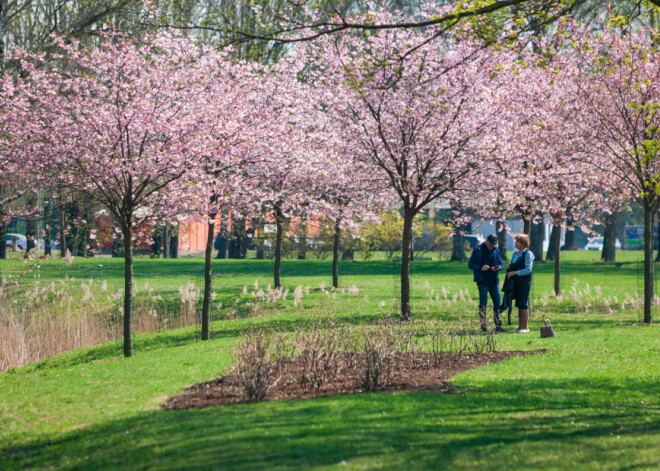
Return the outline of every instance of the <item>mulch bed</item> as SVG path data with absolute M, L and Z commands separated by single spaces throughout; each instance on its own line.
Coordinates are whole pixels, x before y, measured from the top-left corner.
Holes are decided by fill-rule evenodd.
M 485 365 L 497 363 L 512 357 L 521 357 L 531 354 L 546 353 L 546 349 L 533 351 L 498 351 L 490 353 L 464 353 L 460 355 L 453 353 L 445 353 L 438 363 L 428 354 L 418 354 L 414 356 L 407 354 L 398 354 L 395 362 L 397 367 L 387 385 L 381 390 L 392 392 L 399 391 L 449 393 L 455 393 L 449 381 L 451 377 L 465 371 Z M 343 394 L 351 394 L 364 392 L 360 379 L 360 371 L 356 369 L 348 371 L 324 385 L 318 390 L 302 392 L 295 378 L 301 366 L 298 356 L 280 361 L 280 378 L 276 385 L 267 391 L 264 401 L 300 399 Z M 237 374 L 232 372 L 211 381 L 200 383 L 186 388 L 182 394 L 168 398 L 163 405 L 163 409 L 189 409 L 248 402 L 241 387 Z

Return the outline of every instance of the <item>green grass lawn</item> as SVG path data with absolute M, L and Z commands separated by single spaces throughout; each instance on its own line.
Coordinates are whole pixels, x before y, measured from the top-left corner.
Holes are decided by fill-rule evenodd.
M 251 326 L 264 324 L 290 330 L 310 316 L 324 311 L 358 325 L 392 314 L 389 309 L 378 309 L 379 301 L 391 302 L 398 290 L 397 263 L 385 261 L 342 262 L 341 285 L 358 285 L 361 295 L 332 300 L 315 291 L 304 299 L 305 308 L 294 309 L 289 300 L 263 316 L 213 322 L 211 342 L 197 342 L 198 326 L 137 336 L 134 358 L 118 360 L 119 342 L 71 352 L 0 374 L 0 469 L 45 468 L 70 469 L 329 469 L 567 469 L 660 469 L 660 328 L 622 325 L 640 321 L 641 313 L 634 307 L 612 312 L 576 305 L 575 298 L 541 307 L 540 298 L 552 291 L 552 264 L 535 266 L 534 296 L 538 299 L 533 312 L 550 315 L 558 333 L 554 339 L 539 339 L 540 316 L 531 319 L 532 334 L 498 336 L 498 349 L 530 350 L 547 347 L 549 353 L 518 358 L 463 373 L 452 380 L 459 394 L 380 393 L 220 407 L 191 411 L 164 411 L 159 408 L 164 399 L 189 385 L 218 376 L 232 365 L 232 348 Z M 563 272 L 565 292 L 571 291 L 576 279 L 578 290 L 599 286 L 603 297 L 632 295 L 640 289 L 638 254 L 621 252 L 619 264 L 598 264 L 596 253 L 566 253 Z M 426 281 L 434 291 L 469 289 L 476 298 L 476 290 L 464 263 L 421 261 L 413 263 L 413 301 L 419 316 L 455 320 L 454 306 L 428 304 Z M 69 268 L 60 260 L 47 261 L 38 272 L 19 276 L 24 266 L 15 261 L 0 261 L 1 274 L 25 287 L 67 276 L 82 280 L 92 278 L 121 286 L 122 260 L 77 258 Z M 157 292 L 176 298 L 179 287 L 189 281 L 201 284 L 202 259 L 158 260 L 136 259 L 137 283 L 148 281 Z M 242 287 L 270 283 L 272 261 L 217 261 L 214 265 L 216 301 L 230 304 Z M 283 278 L 287 287 L 329 284 L 329 261 L 284 261 Z

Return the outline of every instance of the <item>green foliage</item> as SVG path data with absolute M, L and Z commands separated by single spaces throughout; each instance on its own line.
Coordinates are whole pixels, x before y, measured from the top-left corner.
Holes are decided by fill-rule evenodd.
M 377 223 L 366 225 L 362 230 L 358 232 L 358 236 L 362 241 L 363 250 L 369 251 L 376 250 L 382 250 L 386 252 L 388 260 L 390 259 L 395 251 L 400 250 L 403 230 L 403 219 L 397 210 L 388 210 L 380 214 L 380 219 Z

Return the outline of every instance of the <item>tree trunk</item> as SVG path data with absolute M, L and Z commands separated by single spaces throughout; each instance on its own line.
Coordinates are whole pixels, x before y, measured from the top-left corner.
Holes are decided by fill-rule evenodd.
M 2 217 L 0 214 L 0 259 L 4 260 L 5 259 L 7 258 L 6 251 L 7 225 L 6 224 L 2 222 Z
M 31 250 L 36 248 L 37 224 L 34 219 L 28 219 L 26 226 L 26 236 L 27 240 L 26 245 L 26 257 Z
M 219 259 L 226 259 L 227 257 L 227 238 L 221 235 L 218 238 L 218 250 L 216 258 Z
M 67 245 L 66 228 L 66 211 L 64 205 L 60 209 L 60 257 L 63 258 L 66 256 Z
M 150 246 L 150 258 L 160 258 L 161 251 L 161 247 L 163 243 L 163 239 L 162 237 L 163 231 L 163 227 L 156 223 L 153 233 L 152 238 L 153 242 Z
M 281 262 L 283 238 L 283 231 L 284 217 L 282 212 L 279 207 L 275 206 L 276 226 L 276 235 L 275 250 L 274 257 L 275 255 L 274 274 L 274 288 L 281 288 L 281 281 L 280 277 L 281 273 Z
M 463 261 L 467 260 L 465 249 L 465 240 L 462 234 L 461 230 L 457 230 L 454 234 L 452 238 L 453 242 L 453 247 L 452 252 L 451 261 Z
M 657 246 L 658 246 L 658 251 L 655 260 L 656 262 L 660 262 L 660 241 L 659 239 Z M 660 219 L 658 222 L 658 238 L 660 239 Z
M 561 292 L 560 287 L 560 260 L 561 252 L 560 248 L 561 242 L 561 219 L 557 219 L 553 228 L 553 232 L 555 235 L 553 247 L 554 254 L 554 291 L 556 296 L 559 296 Z
M 335 220 L 333 239 L 333 256 L 332 273 L 333 287 L 338 289 L 339 285 L 338 273 L 339 251 L 339 247 L 341 232 L 341 219 L 340 217 Z
M 169 242 L 170 258 L 174 259 L 178 259 L 178 252 L 179 232 L 179 228 L 178 225 L 176 229 L 170 230 L 171 236 Z
M 602 254 L 602 262 L 615 262 L 616 253 L 617 223 L 617 213 L 611 213 L 606 218 Z
M 298 233 L 298 237 L 299 241 L 298 246 L 298 251 L 297 260 L 306 260 L 307 244 L 307 215 L 302 215 L 299 222 Z
M 52 247 L 50 235 L 51 210 L 49 202 L 44 201 L 44 256 L 52 256 Z
M 122 226 L 125 267 L 124 294 L 124 305 L 123 340 L 124 344 L 123 349 L 125 357 L 131 357 L 133 352 L 132 343 L 132 304 L 133 282 L 133 264 L 132 241 L 132 221 L 123 221 Z
M 557 236 L 561 241 L 561 227 L 554 224 L 552 228 L 550 237 L 549 241 L 548 250 L 546 254 L 546 261 L 550 261 L 554 260 L 554 255 L 556 252 L 556 242 Z
M 7 6 L 3 0 L 0 3 L 0 78 L 4 77 L 5 69 L 5 61 L 6 41 L 7 19 L 8 14 L 6 10 Z
M 413 221 L 415 213 L 411 208 L 404 208 L 404 219 L 401 264 L 401 320 L 408 321 L 411 319 L 411 299 L 410 276 L 411 237 Z
M 505 222 L 500 223 L 496 221 L 496 232 L 498 239 L 498 243 L 501 256 L 502 260 L 508 260 L 507 253 L 507 231 Z
M 209 219 L 207 224 L 208 230 L 205 251 L 204 289 L 202 312 L 202 317 L 201 321 L 202 325 L 202 340 L 209 340 L 210 308 L 211 303 L 212 281 L 212 259 L 215 222 L 216 213 L 209 213 L 208 217 Z
M 542 222 L 538 223 L 532 224 L 530 239 L 530 249 L 534 255 L 536 261 L 542 264 L 544 260 L 543 253 L 543 243 L 545 236 L 545 224 Z
M 168 259 L 166 258 L 170 258 L 170 237 L 169 222 L 167 222 L 163 228 L 163 258 Z
M 576 230 L 574 226 L 574 222 L 572 218 L 568 218 L 566 222 L 567 228 L 565 238 L 564 250 L 577 250 L 577 246 L 575 237 L 576 233 Z M 568 226 L 572 228 L 572 230 L 568 230 Z
M 523 219 L 524 224 L 523 225 L 523 233 L 529 236 L 531 235 L 532 223 L 531 218 L 529 219 Z
M 415 242 L 414 228 L 414 224 L 412 224 L 410 230 L 410 241 L 411 239 L 410 248 L 410 260 L 413 261 L 415 256 L 414 242 Z
M 644 210 L 644 323 L 652 323 L 653 282 L 654 271 L 653 248 L 654 243 L 653 236 L 653 228 L 654 212 L 650 205 L 645 205 Z

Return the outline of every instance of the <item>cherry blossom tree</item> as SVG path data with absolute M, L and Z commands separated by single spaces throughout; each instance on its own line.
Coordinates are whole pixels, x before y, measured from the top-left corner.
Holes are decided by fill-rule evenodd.
M 259 185 L 251 176 L 250 168 L 260 165 L 261 161 L 269 152 L 269 143 L 275 139 L 282 127 L 279 122 L 277 113 L 273 111 L 274 97 L 279 84 L 277 75 L 261 66 L 232 59 L 228 53 L 208 51 L 205 59 L 207 70 L 206 75 L 213 78 L 203 113 L 205 117 L 204 140 L 204 151 L 198 160 L 203 177 L 187 189 L 192 192 L 190 198 L 193 203 L 202 204 L 195 211 L 207 219 L 208 228 L 205 255 L 205 277 L 202 310 L 202 340 L 208 340 L 212 289 L 212 254 L 216 217 L 224 209 L 233 216 L 233 221 L 245 217 L 256 210 L 258 193 L 253 190 Z M 206 199 L 200 195 L 208 195 Z
M 401 318 L 408 321 L 411 317 L 409 266 L 413 217 L 431 202 L 444 195 L 469 189 L 471 177 L 478 171 L 483 171 L 490 163 L 481 152 L 481 145 L 497 122 L 491 116 L 487 95 L 491 56 L 480 52 L 467 40 L 448 39 L 441 45 L 424 41 L 433 31 L 423 33 L 384 30 L 368 37 L 346 36 L 317 42 L 313 54 L 320 58 L 318 70 L 308 72 L 317 86 L 324 90 L 319 102 L 345 124 L 344 132 L 353 142 L 355 160 L 368 166 L 397 196 L 403 210 L 404 222 L 401 271 Z M 409 51 L 410 44 L 418 44 L 417 48 Z M 403 57 L 399 52 L 409 50 Z
M 498 164 L 498 171 L 504 184 L 498 191 L 500 201 L 505 204 L 489 208 L 490 215 L 501 218 L 521 215 L 525 222 L 525 233 L 529 234 L 532 220 L 542 222 L 548 218 L 557 229 L 554 244 L 555 277 L 554 282 L 554 292 L 560 295 L 560 229 L 566 223 L 572 231 L 577 225 L 592 226 L 595 216 L 607 208 L 606 190 L 612 182 L 604 173 L 588 167 L 585 163 L 575 158 L 578 153 L 577 143 L 570 131 L 571 124 L 560 115 L 566 104 L 566 96 L 559 93 L 554 85 L 555 71 L 549 65 L 546 57 L 536 52 L 526 51 L 522 60 L 518 59 L 506 68 L 509 72 L 505 86 L 499 89 L 498 98 L 507 104 L 504 125 L 501 130 L 502 142 L 497 151 L 503 154 Z
M 201 152 L 199 134 L 204 117 L 197 112 L 208 88 L 204 68 L 198 66 L 200 51 L 195 44 L 179 36 L 162 33 L 148 37 L 141 43 L 122 35 L 111 33 L 93 50 L 78 47 L 75 41 L 69 44 L 59 41 L 60 53 L 56 58 L 62 66 L 57 68 L 38 55 L 20 53 L 23 78 L 16 87 L 30 102 L 30 108 L 17 110 L 23 116 L 26 136 L 42 145 L 44 153 L 36 164 L 35 171 L 50 178 L 53 186 L 60 185 L 74 189 L 106 207 L 119 223 L 124 246 L 125 278 L 123 311 L 124 356 L 132 356 L 133 241 L 135 228 L 153 214 L 171 214 L 184 204 L 183 193 L 171 191 L 177 179 L 195 179 L 194 163 Z
M 558 71 L 557 88 L 566 99 L 561 115 L 570 125 L 574 135 L 573 142 L 580 144 L 578 159 L 609 175 L 611 179 L 619 184 L 618 190 L 626 198 L 640 203 L 644 211 L 644 323 L 652 323 L 653 281 L 653 219 L 660 206 L 660 44 L 656 30 L 620 30 L 608 27 L 600 34 L 583 31 L 579 38 L 571 28 L 562 32 L 569 39 L 555 51 Z

